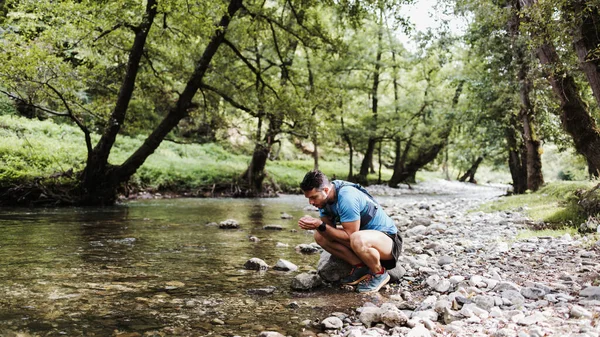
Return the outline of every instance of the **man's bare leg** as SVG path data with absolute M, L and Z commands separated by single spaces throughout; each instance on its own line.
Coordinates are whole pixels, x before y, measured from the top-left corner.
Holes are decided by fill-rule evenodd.
M 382 268 L 380 261 L 392 259 L 392 255 L 393 243 L 392 239 L 382 232 L 374 230 L 361 230 L 353 233 L 350 238 L 351 249 L 354 252 L 358 259 L 368 266 L 373 273 L 379 273 Z
M 352 249 L 336 241 L 329 240 L 322 235 L 317 231 L 315 231 L 314 237 L 317 244 L 318 244 L 325 250 L 331 254 L 347 262 L 352 265 L 357 265 L 363 262 L 361 260 L 355 253 Z

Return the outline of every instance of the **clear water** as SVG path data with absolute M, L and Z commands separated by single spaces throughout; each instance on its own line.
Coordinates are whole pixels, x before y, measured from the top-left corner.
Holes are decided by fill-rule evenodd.
M 334 311 L 348 312 L 366 300 L 358 295 L 336 288 L 326 288 L 306 293 L 292 291 L 289 284 L 295 274 L 316 268 L 319 255 L 302 255 L 294 249 L 297 244 L 314 242 L 312 236 L 297 228 L 297 219 L 305 214 L 317 214 L 303 209 L 308 204 L 302 196 L 284 196 L 273 199 L 173 199 L 133 201 L 121 206 L 90 209 L 71 208 L 53 209 L 3 209 L 0 214 L 0 335 L 19 331 L 41 336 L 110 336 L 116 333 L 162 334 L 184 336 L 253 336 L 264 330 L 274 330 L 294 336 L 303 328 L 301 321 L 319 319 Z M 272 270 L 261 272 L 244 270 L 243 264 L 252 257 L 260 258 L 272 266 L 280 259 L 285 259 L 299 266 L 300 271 L 291 273 Z M 240 230 L 224 230 L 206 223 L 223 221 L 230 218 L 235 219 L 241 224 Z M 275 293 L 270 295 L 253 295 L 248 290 L 276 286 Z M 282 231 L 264 231 L 263 225 L 274 224 L 284 226 Z M 292 215 L 293 219 L 281 219 L 282 211 Z M 248 240 L 251 235 L 260 238 L 259 243 Z M 289 308 L 290 302 L 297 302 L 299 308 Z

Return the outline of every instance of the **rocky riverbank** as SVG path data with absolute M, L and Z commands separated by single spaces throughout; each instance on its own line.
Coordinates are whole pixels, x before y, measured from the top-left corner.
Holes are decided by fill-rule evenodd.
M 482 202 L 492 200 L 505 193 L 505 188 L 494 186 L 485 187 L 441 181 L 430 185 L 426 184 L 410 189 L 393 190 L 378 186 L 369 188 L 374 194 L 391 196 L 409 193 L 444 194 L 449 197 L 405 201 L 382 197 L 386 210 L 394 219 L 405 238 L 404 252 L 400 262 L 405 272 L 398 283 L 390 284 L 377 295 L 365 295 L 365 304 L 350 313 L 333 313 L 328 317 L 320 317 L 311 322 L 306 321 L 306 329 L 299 336 L 341 336 L 350 337 L 373 336 L 476 336 L 521 337 L 562 336 L 592 337 L 600 335 L 600 264 L 598 260 L 600 243 L 595 235 L 575 236 L 517 238 L 518 232 L 534 224 L 520 213 L 524 208 L 494 213 L 473 212 L 473 208 Z M 275 333 L 265 332 L 261 336 L 279 336 Z

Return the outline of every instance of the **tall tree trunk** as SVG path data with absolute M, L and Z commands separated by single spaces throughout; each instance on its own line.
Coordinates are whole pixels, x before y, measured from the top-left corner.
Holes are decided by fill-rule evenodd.
M 314 170 L 318 170 L 319 168 L 319 160 L 318 141 L 318 135 L 316 132 L 313 134 L 312 141 L 314 146 L 314 150 L 312 154 L 313 158 L 313 168 Z
M 403 181 L 402 179 L 403 171 L 404 173 L 405 164 L 408 153 L 412 146 L 412 135 L 411 135 L 403 151 L 401 146 L 402 140 L 398 137 L 395 138 L 395 157 L 393 174 L 388 184 L 389 187 L 397 188 L 399 183 Z
M 383 45 L 382 47 L 383 27 L 383 10 L 381 10 L 380 15 L 378 31 L 378 39 L 375 69 L 373 75 L 373 83 L 371 92 L 372 104 L 371 104 L 373 120 L 372 131 L 374 133 L 377 128 L 378 104 L 378 92 L 381 64 L 382 53 Z M 372 134 L 369 138 L 367 148 L 360 168 L 359 175 L 357 178 L 358 182 L 367 185 L 367 176 L 369 172 L 369 169 L 373 167 L 373 155 L 377 141 L 375 134 Z
M 367 185 L 367 176 L 369 172 L 370 166 L 372 162 L 375 148 L 377 141 L 374 137 L 369 138 L 366 151 L 362 161 L 359 173 L 356 179 L 360 184 Z
M 282 123 L 277 116 L 268 113 L 269 126 L 264 138 L 262 141 L 256 143 L 251 161 L 248 167 L 241 177 L 248 185 L 250 189 L 244 193 L 244 196 L 260 196 L 263 189 L 263 181 L 266 176 L 265 169 L 272 147 L 276 140 L 277 135 L 281 132 L 281 127 Z
M 520 36 L 520 31 L 519 0 L 513 0 L 512 5 L 515 9 L 508 25 L 508 29 L 511 36 L 513 52 L 516 64 L 518 68 L 517 75 L 518 80 L 521 105 L 519 116 L 521 121 L 521 126 L 518 131 L 521 131 L 524 146 L 521 158 L 522 167 L 526 172 L 526 188 L 532 191 L 537 191 L 544 184 L 544 180 L 542 171 L 541 150 L 541 143 L 535 131 L 535 111 L 530 96 L 533 87 L 532 82 L 529 76 L 529 64 L 525 54 L 525 47 L 521 41 Z
M 578 88 L 572 75 L 566 71 L 560 61 L 557 53 L 553 45 L 548 42 L 544 42 L 536 48 L 536 53 L 538 58 L 543 65 L 551 67 L 552 71 L 547 74 L 550 83 L 555 94 L 559 98 L 561 109 L 561 120 L 562 126 L 572 138 L 574 142 L 576 150 L 586 158 L 591 164 L 591 167 L 597 168 L 600 167 L 600 131 L 597 127 L 596 123 L 588 111 L 586 106 L 580 96 Z M 522 4 L 529 6 L 534 4 L 536 0 L 521 0 Z M 596 168 L 592 175 L 598 176 L 599 172 Z
M 466 171 L 464 175 L 459 178 L 459 181 L 464 182 L 469 178 L 468 182 L 476 184 L 477 182 L 475 178 L 476 171 L 483 160 L 484 158 L 481 156 L 479 156 L 469 169 Z
M 90 205 L 99 204 L 112 204 L 116 199 L 116 192 L 120 182 L 119 176 L 113 174 L 113 168 L 108 162 L 108 158 L 124 119 L 135 87 L 135 83 L 147 38 L 157 12 L 157 0 L 149 0 L 146 5 L 146 10 L 141 23 L 137 28 L 132 47 L 130 51 L 124 78 L 118 93 L 116 102 L 107 125 L 101 138 L 94 148 L 90 152 L 91 144 L 87 137 L 86 141 L 88 152 L 86 166 L 80 176 L 81 198 L 81 203 Z
M 378 148 L 378 182 L 376 183 L 381 184 L 382 182 L 382 143 L 380 140 Z
M 575 0 L 568 2 L 564 9 L 568 13 L 572 25 L 573 37 L 574 41 L 573 46 L 577 54 L 580 66 L 587 78 L 597 103 L 600 107 L 600 59 L 592 55 L 600 45 L 600 15 L 598 5 L 589 1 Z
M 525 192 L 527 188 L 527 176 L 525 158 L 522 154 L 524 146 L 519 140 L 517 133 L 519 126 L 516 116 L 512 115 L 510 119 L 510 125 L 505 130 L 505 136 L 508 147 L 508 155 L 509 167 L 513 183 L 513 193 L 517 194 L 521 194 Z
M 142 145 L 120 166 L 114 171 L 114 182 L 121 183 L 127 181 L 157 148 L 171 130 L 179 123 L 182 118 L 186 117 L 192 102 L 193 98 L 201 85 L 203 78 L 209 66 L 210 62 L 220 46 L 223 42 L 227 29 L 232 18 L 235 14 L 242 6 L 242 0 L 231 0 L 228 6 L 227 13 L 223 15 L 196 66 L 194 71 L 175 105 L 152 133 L 146 139 Z
M 353 150 L 354 152 L 352 140 L 345 127 L 343 117 L 341 117 L 342 134 L 342 138 L 345 140 L 348 145 L 349 151 L 349 170 L 348 175 L 346 180 L 351 181 L 355 180 L 354 179 L 353 172 L 353 154 L 354 156 Z M 340 103 L 340 107 L 342 107 L 343 103 Z

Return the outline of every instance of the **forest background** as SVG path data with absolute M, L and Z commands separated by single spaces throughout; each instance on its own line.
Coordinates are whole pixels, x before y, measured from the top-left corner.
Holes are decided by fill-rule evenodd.
M 366 184 L 383 183 L 393 187 L 429 177 L 512 184 L 515 194 L 537 191 L 549 181 L 597 178 L 600 166 L 600 132 L 596 125 L 600 100 L 600 4 L 594 1 L 502 0 L 438 0 L 432 12 L 461 18 L 466 26 L 459 32 L 441 18 L 437 27 L 418 32 L 406 15 L 413 1 L 314 1 L 310 0 L 232 1 L 40 1 L 0 1 L 0 89 L 4 95 L 0 100 L 0 205 L 62 204 L 73 205 L 111 205 L 121 196 L 146 191 L 192 196 L 261 196 L 298 191 L 298 183 L 306 171 L 317 167 L 329 175 Z

